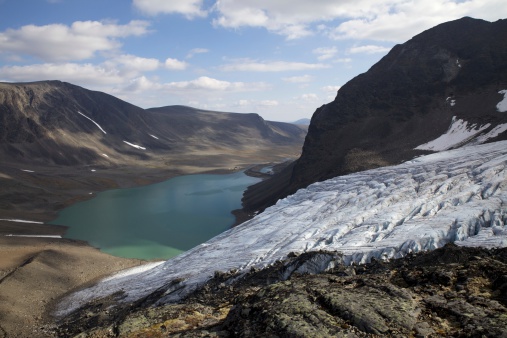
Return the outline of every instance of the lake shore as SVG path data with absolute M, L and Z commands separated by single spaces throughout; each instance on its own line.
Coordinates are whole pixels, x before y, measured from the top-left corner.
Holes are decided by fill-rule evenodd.
M 258 170 L 268 164 L 256 165 L 233 163 L 226 166 L 208 163 L 201 172 L 198 167 L 182 166 L 170 169 L 125 167 L 121 168 L 77 168 L 31 167 L 25 170 L 17 164 L 0 164 L 0 178 L 9 178 L 1 195 L 3 203 L 0 207 L 0 297 L 0 334 L 9 337 L 52 337 L 48 332 L 47 336 L 43 328 L 53 325 L 52 310 L 57 302 L 62 296 L 96 280 L 120 270 L 142 264 L 146 261 L 116 257 L 106 254 L 84 242 L 60 238 L 65 232 L 66 226 L 39 224 L 55 219 L 58 211 L 72 204 L 91 198 L 99 191 L 145 185 L 156 183 L 181 175 L 206 173 L 223 174 L 246 170 L 250 176 L 259 175 L 269 177 Z M 6 196 L 14 196 L 18 199 L 13 208 L 6 200 Z

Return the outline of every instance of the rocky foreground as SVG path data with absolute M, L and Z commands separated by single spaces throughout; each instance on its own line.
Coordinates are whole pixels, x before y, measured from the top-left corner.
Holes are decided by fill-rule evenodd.
M 178 304 L 151 307 L 157 300 L 156 292 L 138 301 L 113 309 L 109 305 L 122 297 L 121 293 L 94 302 L 63 319 L 57 328 L 42 327 L 40 334 L 68 337 L 205 337 L 361 337 L 389 336 L 408 337 L 507 337 L 507 248 L 495 249 L 467 248 L 449 244 L 444 247 L 430 252 L 409 255 L 404 258 L 386 262 L 374 261 L 365 265 L 353 266 L 339 265 L 323 274 L 307 274 L 300 271 L 309 271 L 322 260 L 340 259 L 340 254 L 335 252 L 314 252 L 290 257 L 266 269 L 253 271 L 235 280 L 233 271 L 226 274 L 218 273 L 203 287 Z

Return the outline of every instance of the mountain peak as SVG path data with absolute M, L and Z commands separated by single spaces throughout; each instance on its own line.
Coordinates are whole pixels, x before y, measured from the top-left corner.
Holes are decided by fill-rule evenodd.
M 471 130 L 482 129 L 460 146 L 479 138 L 482 142 L 506 139 L 507 134 L 503 128 L 498 134 L 494 129 L 507 123 L 507 115 L 499 113 L 496 107 L 503 98 L 501 91 L 507 88 L 507 20 L 492 22 L 465 17 L 457 20 L 441 24 L 417 35 L 403 44 L 397 45 L 385 56 L 365 73 L 359 75 L 341 87 L 334 101 L 320 107 L 314 113 L 300 158 L 294 166 L 288 168 L 270 182 L 262 182 L 248 190 L 244 199 L 245 208 L 255 210 L 273 204 L 276 200 L 312 183 L 345 174 L 391 164 L 396 164 L 427 152 L 418 147 L 438 138 L 449 130 L 453 119 L 460 120 Z M 261 199 L 262 191 L 269 191 Z M 486 134 L 496 136 L 482 138 Z

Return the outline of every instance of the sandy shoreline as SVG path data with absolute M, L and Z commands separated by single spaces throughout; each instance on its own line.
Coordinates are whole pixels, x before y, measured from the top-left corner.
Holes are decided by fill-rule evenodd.
M 146 261 L 116 257 L 106 254 L 84 242 L 62 238 L 51 238 L 65 235 L 66 226 L 40 224 L 54 219 L 58 211 L 70 205 L 93 197 L 96 192 L 110 189 L 131 187 L 157 183 L 180 175 L 201 173 L 224 174 L 244 170 L 249 176 L 270 177 L 259 170 L 268 164 L 260 165 L 244 165 L 209 167 L 205 170 L 200 171 L 195 168 L 181 168 L 170 170 L 146 169 L 141 172 L 132 168 L 111 169 L 93 172 L 87 168 L 77 173 L 70 172 L 72 168 L 58 168 L 58 172 L 50 168 L 32 168 L 32 172 L 28 172 L 4 165 L 0 167 L 0 175 L 23 184 L 6 186 L 3 197 L 4 205 L 0 205 L 0 337 L 53 337 L 48 328 L 55 324 L 50 314 L 56 303 L 65 294 L 120 270 L 146 263 Z M 12 208 L 5 204 L 5 198 L 11 191 L 19 199 L 35 198 L 32 203 L 21 201 Z M 237 215 L 237 223 L 246 219 L 252 215 Z M 32 188 L 38 183 L 37 189 Z M 20 196 L 26 192 L 26 196 Z

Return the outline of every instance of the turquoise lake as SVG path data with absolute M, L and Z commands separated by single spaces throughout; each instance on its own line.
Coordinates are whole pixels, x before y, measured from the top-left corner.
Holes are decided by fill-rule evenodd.
M 160 183 L 135 188 L 111 190 L 99 193 L 93 199 L 75 204 L 61 211 L 58 217 L 49 223 L 69 226 L 64 237 L 83 240 L 107 253 L 122 257 L 146 259 L 162 258 L 167 259 L 198 245 L 230 228 L 235 223 L 235 217 L 231 214 L 232 210 L 241 208 L 241 198 L 246 187 L 261 181 L 257 178 L 250 177 L 241 172 L 225 175 L 189 175 L 176 177 Z

